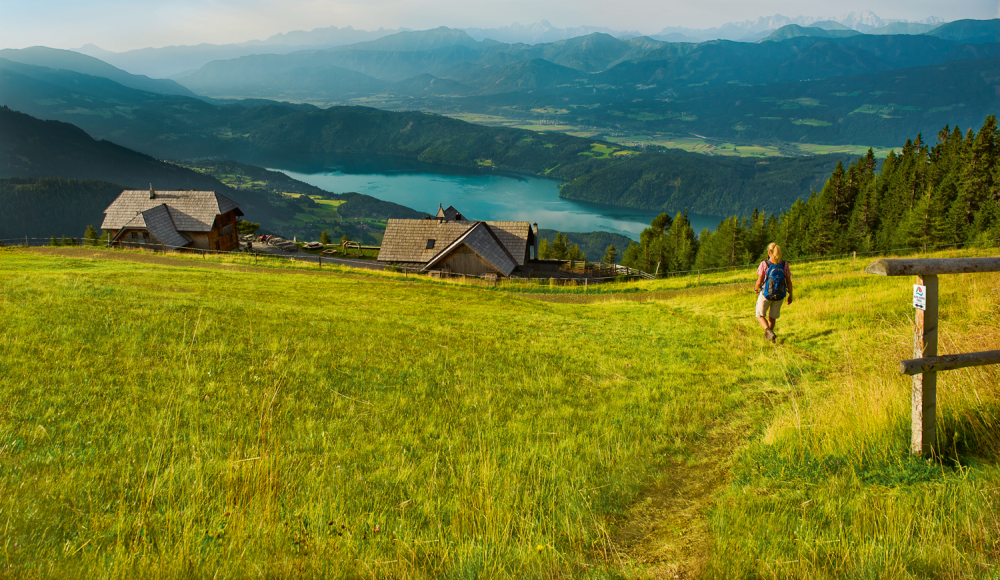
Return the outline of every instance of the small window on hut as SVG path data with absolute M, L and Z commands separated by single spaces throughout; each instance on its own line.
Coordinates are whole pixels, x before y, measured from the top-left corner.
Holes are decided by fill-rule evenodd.
M 426 249 L 434 249 L 435 245 L 435 240 L 433 239 L 428 239 L 427 242 Z

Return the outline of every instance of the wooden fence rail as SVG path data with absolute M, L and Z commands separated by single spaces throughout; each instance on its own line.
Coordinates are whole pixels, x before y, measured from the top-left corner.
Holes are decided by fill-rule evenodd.
M 917 282 L 914 286 L 913 303 L 915 308 L 914 345 L 914 359 L 902 361 L 900 367 L 902 373 L 913 377 L 913 386 L 911 398 L 911 453 L 929 457 L 934 454 L 936 444 L 936 404 L 937 372 L 968 367 L 1000 363 L 1000 351 L 938 356 L 938 315 L 939 275 L 967 273 L 1000 272 L 1000 258 L 984 258 L 942 259 L 884 259 L 873 262 L 866 269 L 866 273 L 887 276 L 915 275 Z

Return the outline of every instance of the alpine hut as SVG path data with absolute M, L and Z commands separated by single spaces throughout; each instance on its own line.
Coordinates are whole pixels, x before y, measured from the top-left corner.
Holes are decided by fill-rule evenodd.
M 237 203 L 224 196 L 213 191 L 155 191 L 151 186 L 149 190 L 126 190 L 106 209 L 102 229 L 111 233 L 110 244 L 114 246 L 142 246 L 149 245 L 162 248 L 191 248 L 221 251 L 230 251 L 240 248 L 236 228 L 237 218 L 244 215 Z
M 532 257 L 532 247 L 537 257 L 537 227 L 526 221 L 470 221 L 453 207 L 441 207 L 435 216 L 424 219 L 389 219 L 377 261 L 428 272 L 438 271 L 477 276 L 488 275 L 509 276 L 526 265 Z

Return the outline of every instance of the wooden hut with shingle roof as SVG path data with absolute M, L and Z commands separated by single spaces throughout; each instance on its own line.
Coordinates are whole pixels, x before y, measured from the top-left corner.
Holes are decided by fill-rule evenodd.
M 445 271 L 458 274 L 509 276 L 524 266 L 532 258 L 531 252 L 536 243 L 537 232 L 528 221 L 479 221 L 467 220 L 453 207 L 439 209 L 437 216 L 424 219 L 392 219 L 388 221 L 378 260 L 422 271 Z
M 237 203 L 222 195 L 212 191 L 155 191 L 151 186 L 149 191 L 137 190 L 126 190 L 106 209 L 102 229 L 112 233 L 111 244 L 117 246 L 138 246 L 149 245 L 164 248 L 192 248 L 222 251 L 231 251 L 239 248 L 236 226 L 237 218 L 244 215 Z

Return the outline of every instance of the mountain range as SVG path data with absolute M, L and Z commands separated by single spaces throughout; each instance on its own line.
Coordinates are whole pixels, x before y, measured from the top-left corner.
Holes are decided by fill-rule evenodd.
M 300 100 L 321 104 L 380 93 L 410 96 L 484 95 L 562 87 L 575 99 L 589 93 L 627 90 L 628 86 L 645 87 L 637 97 L 669 98 L 704 86 L 798 81 L 896 69 L 993 54 L 1000 34 L 995 21 L 958 21 L 922 35 L 867 35 L 848 29 L 834 30 L 790 24 L 772 33 L 761 44 L 718 41 L 697 44 L 663 42 L 644 37 L 621 39 L 601 33 L 536 45 L 502 43 L 490 39 L 477 41 L 463 31 L 445 28 L 399 33 L 376 40 L 337 48 L 284 55 L 256 55 L 209 63 L 194 73 L 176 80 L 198 94 L 217 97 L 259 97 Z M 430 88 L 430 77 L 421 81 L 423 91 L 417 95 L 410 92 L 413 81 L 398 88 L 391 84 L 426 75 L 448 81 Z M 904 44 L 909 52 L 901 58 L 884 58 Z
M 294 31 L 275 35 L 265 39 L 223 45 L 207 44 L 136 49 L 117 53 L 105 50 L 94 44 L 87 44 L 76 51 L 102 60 L 126 71 L 156 78 L 172 78 L 188 75 L 212 61 L 233 59 L 245 56 L 264 54 L 289 54 L 294 52 L 325 49 L 373 40 L 403 32 L 408 29 L 380 29 L 373 31 L 356 30 L 350 26 L 341 28 L 331 26 L 305 31 Z M 926 32 L 944 22 L 939 18 L 931 17 L 915 23 L 882 19 L 868 9 L 836 17 L 788 17 L 777 15 L 701 29 L 682 27 L 666 27 L 656 33 L 645 35 L 654 40 L 696 43 L 712 40 L 755 41 L 765 38 L 777 29 L 790 24 L 823 28 L 840 26 L 866 33 L 879 34 L 913 34 Z M 597 26 L 559 28 L 543 20 L 536 23 L 523 25 L 518 23 L 503 27 L 462 29 L 474 40 L 481 41 L 488 39 L 509 44 L 543 44 L 599 33 L 619 38 L 632 38 L 644 35 L 638 31 L 621 31 Z
M 862 10 L 835 17 L 810 17 L 806 16 L 788 17 L 778 14 L 740 22 L 730 22 L 717 27 L 702 29 L 683 27 L 667 27 L 651 37 L 658 38 L 673 34 L 681 34 L 704 41 L 713 40 L 728 40 L 748 42 L 754 42 L 785 26 L 792 25 L 811 27 L 827 28 L 838 25 L 858 32 L 879 34 L 889 26 L 898 25 L 894 30 L 901 30 L 898 24 L 914 24 L 919 27 L 910 30 L 918 30 L 923 33 L 945 22 L 941 19 L 933 16 L 913 23 L 904 20 L 882 19 L 870 10 Z
M 688 135 L 740 144 L 789 143 L 891 145 L 908 135 L 935 130 L 945 124 L 974 125 L 998 106 L 990 81 L 1000 49 L 1000 20 L 951 22 L 921 35 L 862 34 L 835 23 L 819 23 L 828 27 L 787 25 L 759 42 L 670 43 L 643 37 L 620 39 L 604 33 L 533 45 L 474 39 L 464 31 L 446 28 L 402 32 L 346 46 L 284 54 L 255 55 L 213 62 L 176 81 L 133 75 L 89 56 L 43 48 L 0 51 L 0 74 L 12 79 L 0 90 L 9 105 L 42 117 L 69 121 L 144 152 L 174 154 L 167 134 L 221 130 L 225 116 L 259 106 L 258 100 L 335 105 L 372 105 L 391 110 L 419 110 L 564 125 L 569 133 L 590 136 L 632 132 Z M 205 104 L 186 101 L 183 115 L 165 115 L 162 102 L 168 95 L 198 96 Z M 212 146 L 187 143 L 185 156 L 212 155 Z M 122 97 L 111 81 L 143 92 Z M 78 111 L 101 109 L 98 118 L 84 119 Z M 60 70 L 88 74 L 86 79 L 66 77 Z M 232 109 L 209 104 L 214 98 Z M 109 131 L 118 120 L 128 125 Z

